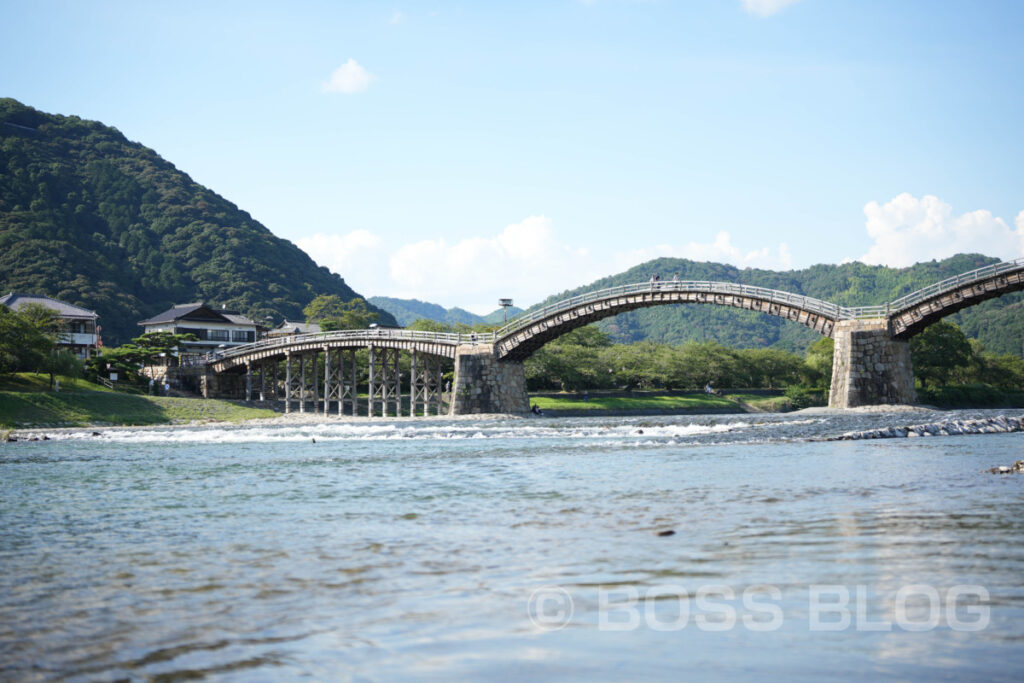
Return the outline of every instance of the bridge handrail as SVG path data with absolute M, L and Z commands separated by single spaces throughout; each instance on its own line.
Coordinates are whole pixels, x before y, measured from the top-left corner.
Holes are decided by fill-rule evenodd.
M 422 341 L 456 345 L 469 342 L 492 343 L 552 315 L 574 309 L 579 306 L 612 297 L 643 292 L 704 292 L 712 294 L 740 295 L 792 306 L 837 320 L 850 320 L 886 318 L 952 288 L 971 284 L 1002 273 L 1024 269 L 1024 257 L 985 266 L 935 283 L 883 305 L 846 307 L 812 297 L 755 286 L 724 282 L 704 281 L 665 281 L 633 283 L 589 292 L 558 301 L 524 315 L 517 317 L 493 333 L 449 333 L 389 328 L 376 328 L 356 330 L 340 330 L 270 338 L 206 354 L 202 362 L 211 363 L 259 351 L 305 343 L 344 341 L 371 341 L 385 339 L 411 341 Z
M 491 343 L 495 340 L 493 333 L 446 333 L 426 331 L 388 328 L 373 328 L 356 330 L 338 330 L 326 332 L 274 337 L 206 354 L 204 362 L 209 363 L 249 354 L 256 351 L 287 347 L 298 344 L 322 342 L 326 343 L 340 341 L 364 341 L 371 342 L 377 340 L 422 341 L 450 344 L 468 343 L 472 341 L 483 343 Z
M 1024 268 L 1024 257 L 993 264 L 951 277 L 923 288 L 892 301 L 889 305 L 891 311 L 896 312 L 912 307 L 947 290 L 986 279 L 999 274 Z
M 495 332 L 497 338 L 503 338 L 544 318 L 596 301 L 622 295 L 646 292 L 702 292 L 748 296 L 772 302 L 793 305 L 810 312 L 824 315 L 837 320 L 885 317 L 886 306 L 841 307 L 836 304 L 808 296 L 760 287 L 734 283 L 707 281 L 659 281 L 635 283 L 597 290 L 558 301 L 524 315 L 519 316 Z

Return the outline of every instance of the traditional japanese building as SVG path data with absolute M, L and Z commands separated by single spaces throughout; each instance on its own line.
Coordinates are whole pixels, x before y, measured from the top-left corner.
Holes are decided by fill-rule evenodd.
M 93 311 L 43 295 L 12 292 L 0 298 L 0 303 L 15 311 L 28 304 L 37 304 L 56 312 L 62 321 L 62 329 L 57 341 L 57 348 L 71 350 L 77 357 L 85 359 L 93 355 L 101 344 L 99 334 L 100 328 L 97 324 L 98 315 Z
M 155 332 L 167 332 L 177 334 L 193 334 L 198 340 L 183 343 L 182 353 L 203 353 L 221 348 L 226 348 L 256 341 L 258 337 L 259 327 L 255 322 L 235 311 L 213 308 L 201 302 L 177 305 L 149 319 L 140 322 L 146 333 Z

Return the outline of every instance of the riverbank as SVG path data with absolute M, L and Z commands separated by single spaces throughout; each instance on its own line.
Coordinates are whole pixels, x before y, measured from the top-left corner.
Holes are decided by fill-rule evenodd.
M 148 426 L 152 425 L 197 423 L 209 421 L 236 422 L 258 418 L 272 418 L 277 414 L 271 410 L 251 407 L 240 402 L 212 399 L 149 396 L 103 391 L 22 392 L 0 391 L 0 429 L 9 430 L 62 427 Z
M 119 427 L 199 425 L 224 422 L 261 425 L 316 424 L 339 421 L 394 420 L 482 420 L 514 417 L 506 415 L 485 415 L 385 418 L 378 417 L 326 415 L 314 412 L 283 414 L 264 406 L 258 407 L 238 401 L 184 397 L 158 397 L 116 392 L 84 382 L 63 379 L 61 385 L 75 390 L 57 392 L 45 391 L 45 385 L 33 386 L 34 391 L 0 391 L 0 438 L 8 434 L 38 437 L 56 430 L 106 429 Z M 797 407 L 781 391 L 749 390 L 742 392 L 726 392 L 720 395 L 678 392 L 628 392 L 585 394 L 533 394 L 530 403 L 539 407 L 545 417 L 580 417 L 714 415 L 791 412 Z M 920 406 L 869 406 L 853 410 L 859 411 L 892 413 L 935 409 Z M 798 411 L 809 414 L 842 412 L 818 406 Z M 23 378 L 18 380 L 20 389 L 33 383 Z M 43 379 L 34 378 L 36 385 Z
M 777 391 L 747 391 L 718 394 L 671 392 L 647 392 L 581 394 L 536 394 L 530 396 L 530 404 L 536 406 L 546 415 L 554 417 L 665 415 L 696 414 L 735 414 L 769 412 L 787 412 L 793 409 L 791 400 Z
M 336 418 L 315 413 L 293 413 L 286 416 L 267 407 L 255 407 L 245 402 L 191 397 L 162 397 L 119 392 L 81 380 L 60 377 L 61 392 L 49 391 L 48 377 L 27 373 L 5 377 L 0 389 L 0 430 L 41 430 L 59 428 L 200 424 L 210 422 L 238 422 L 261 419 L 282 423 L 286 421 L 320 421 Z M 778 391 L 750 391 L 745 393 L 733 392 L 722 395 L 676 392 L 636 392 L 602 393 L 591 396 L 583 394 L 539 394 L 530 397 L 531 405 L 537 405 L 548 417 L 640 415 L 731 414 L 766 412 L 785 412 L 791 409 L 789 400 Z M 346 416 L 342 419 L 357 420 L 370 418 Z M 482 416 L 467 416 L 478 420 Z

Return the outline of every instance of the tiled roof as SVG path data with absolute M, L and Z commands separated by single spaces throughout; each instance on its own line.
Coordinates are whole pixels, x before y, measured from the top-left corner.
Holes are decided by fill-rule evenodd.
M 219 310 L 217 311 L 231 322 L 238 325 L 256 326 L 256 323 L 250 319 L 234 311 Z
M 256 326 L 253 321 L 235 311 L 211 308 L 202 302 L 179 304 L 147 320 L 141 321 L 139 325 L 148 325 L 172 322 L 193 316 L 192 319 L 204 319 L 229 323 L 242 326 Z M 205 313 L 199 317 L 193 315 L 199 312 Z
M 13 292 L 0 297 L 0 303 L 15 311 L 27 304 L 38 304 L 55 311 L 62 317 L 73 318 L 97 319 L 98 315 L 93 311 L 48 297 L 44 295 Z
M 179 304 L 159 314 L 139 323 L 141 325 L 154 324 L 173 321 L 184 317 L 192 313 L 201 308 L 205 308 L 205 304 L 200 302 L 196 303 Z
M 271 331 L 274 334 L 303 334 L 312 333 L 317 334 L 322 332 L 321 326 L 316 323 L 311 323 L 292 321 L 286 320 Z

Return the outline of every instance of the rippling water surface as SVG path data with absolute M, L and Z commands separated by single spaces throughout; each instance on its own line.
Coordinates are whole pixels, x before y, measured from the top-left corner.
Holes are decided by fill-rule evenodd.
M 736 416 L 331 423 L 323 425 L 122 430 L 0 447 L 0 680 L 218 677 L 227 680 L 570 677 L 590 679 L 703 678 L 939 677 L 1020 680 L 1024 667 L 1024 476 L 991 476 L 987 468 L 1024 458 L 1022 434 L 840 442 L 813 440 L 855 429 L 930 421 L 946 414 L 891 416 Z

